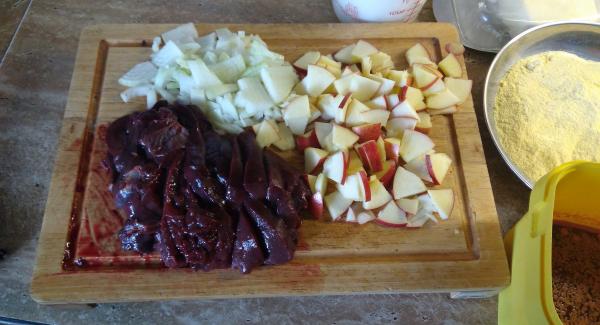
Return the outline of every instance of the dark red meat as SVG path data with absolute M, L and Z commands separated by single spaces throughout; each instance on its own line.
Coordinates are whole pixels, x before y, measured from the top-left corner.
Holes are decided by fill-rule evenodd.
M 234 267 L 245 274 L 260 265 L 285 263 L 293 257 L 297 242 L 297 232 L 301 222 L 301 213 L 305 211 L 310 193 L 301 173 L 292 168 L 276 154 L 259 148 L 251 131 L 246 131 L 237 136 L 224 136 L 217 133 L 199 110 L 194 106 L 171 105 L 160 101 L 152 110 L 130 114 L 114 121 L 107 129 L 108 158 L 106 162 L 113 172 L 113 181 L 110 188 L 118 208 L 125 211 L 127 219 L 119 235 L 123 249 L 146 253 L 158 250 L 165 265 L 169 267 L 189 267 L 200 270 Z

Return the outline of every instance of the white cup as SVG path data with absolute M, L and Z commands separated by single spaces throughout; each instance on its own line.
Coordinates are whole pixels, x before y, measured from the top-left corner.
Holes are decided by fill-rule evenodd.
M 403 22 L 413 22 L 416 18 L 427 0 L 332 0 L 332 4 L 337 17 L 342 22 L 390 22 L 394 21 Z

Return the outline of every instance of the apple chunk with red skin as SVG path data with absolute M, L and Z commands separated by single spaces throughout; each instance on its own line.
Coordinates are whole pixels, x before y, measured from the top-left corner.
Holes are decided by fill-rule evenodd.
M 432 127 L 431 116 L 427 113 L 423 112 L 419 112 L 418 114 L 419 118 L 415 127 L 415 130 L 428 135 Z
M 301 152 L 305 152 L 304 151 L 307 147 L 320 148 L 320 144 L 315 131 L 314 129 L 310 131 L 309 131 L 303 135 L 300 135 L 296 136 L 296 145 L 297 149 Z
M 371 201 L 371 193 L 367 176 L 365 171 L 359 171 L 358 173 L 348 176 L 344 184 L 336 184 L 337 190 L 345 197 L 354 201 Z
M 395 174 L 397 163 L 393 160 L 387 160 L 383 162 L 383 166 L 381 171 L 375 173 L 375 174 L 385 187 L 388 188 L 392 183 Z
M 412 73 L 414 77 L 415 81 L 415 86 L 421 90 L 425 90 L 433 85 L 439 78 L 435 73 L 428 69 L 423 65 L 419 64 L 415 64 L 412 68 Z
M 311 197 L 309 202 L 311 214 L 313 218 L 318 220 L 322 218 L 324 210 L 323 195 L 321 192 L 315 192 Z
M 400 152 L 401 140 L 397 138 L 391 137 L 384 139 L 384 140 L 386 156 L 388 160 L 392 160 L 396 162 L 398 162 L 398 161 L 400 157 Z
M 355 146 L 355 149 L 358 155 L 361 159 L 364 165 L 365 165 L 373 172 L 377 172 L 381 170 L 383 162 L 378 151 L 377 141 L 371 140 Z
M 375 209 L 380 207 L 392 200 L 392 196 L 390 194 L 380 181 L 379 181 L 375 175 L 372 175 L 370 178 L 369 183 L 371 191 L 371 200 L 363 202 L 363 208 L 367 210 Z
M 438 65 L 440 70 L 448 77 L 453 77 L 458 78 L 462 76 L 462 68 L 457 58 L 451 53 L 450 53 L 441 61 L 440 61 Z
M 425 156 L 425 161 L 428 172 L 434 185 L 441 185 L 452 163 L 452 161 L 450 157 L 444 153 L 435 153 L 433 154 L 429 154 Z
M 312 174 L 316 172 L 318 168 L 322 166 L 328 155 L 327 151 L 317 148 L 309 147 L 304 151 L 305 169 L 305 173 Z
M 377 224 L 388 227 L 405 227 L 408 221 L 406 214 L 403 210 L 399 209 L 395 202 L 392 200 L 379 212 L 376 220 L 375 221 Z
M 359 136 L 359 144 L 370 140 L 377 140 L 381 135 L 381 124 L 377 123 L 372 124 L 366 124 L 352 127 L 352 131 Z
M 325 161 L 323 165 L 323 171 L 328 178 L 337 183 L 344 184 L 347 174 L 347 160 L 346 156 L 343 151 L 338 151 L 328 157 Z

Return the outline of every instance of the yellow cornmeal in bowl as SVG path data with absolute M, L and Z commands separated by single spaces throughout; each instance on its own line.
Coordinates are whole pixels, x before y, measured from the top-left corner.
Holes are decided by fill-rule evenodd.
M 560 51 L 548 51 L 519 60 L 509 71 L 501 82 L 497 93 L 494 109 L 495 124 L 501 144 L 508 156 L 524 173 L 528 178 L 534 182 L 558 165 L 573 160 L 586 160 L 600 162 L 600 63 L 583 59 L 573 54 Z

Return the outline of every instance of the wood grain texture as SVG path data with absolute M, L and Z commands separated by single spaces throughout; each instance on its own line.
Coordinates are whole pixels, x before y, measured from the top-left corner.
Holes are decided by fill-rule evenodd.
M 146 45 L 156 36 L 174 25 L 101 25 L 87 28 L 82 33 L 59 143 L 58 153 L 42 227 L 31 291 L 35 300 L 41 303 L 79 303 L 132 301 L 169 299 L 372 293 L 454 291 L 498 289 L 508 284 L 509 274 L 472 100 L 468 100 L 455 115 L 433 117 L 434 128 L 431 135 L 438 151 L 449 153 L 455 164 L 442 186 L 455 189 L 457 204 L 449 220 L 416 230 L 383 228 L 373 224 L 363 226 L 312 221 L 303 222 L 301 240 L 295 259 L 286 265 L 260 268 L 247 275 L 242 275 L 233 270 L 220 270 L 204 273 L 184 269 L 172 270 L 146 265 L 156 263 L 156 258 L 143 260 L 133 255 L 126 257 L 132 261 L 126 266 L 106 262 L 100 267 L 85 267 L 68 271 L 63 269 L 62 262 L 71 222 L 79 226 L 79 236 L 85 235 L 86 225 L 109 215 L 112 207 L 99 200 L 103 191 L 101 174 L 94 172 L 103 151 L 102 126 L 123 115 L 143 108 L 143 102 L 124 104 L 118 96 L 122 89 L 115 81 L 134 64 L 148 58 L 150 50 Z M 458 41 L 458 34 L 452 25 L 433 23 L 416 24 L 301 24 L 235 25 L 199 24 L 198 29 L 203 33 L 222 27 L 259 34 L 272 49 L 283 54 L 291 62 L 309 49 L 330 53 L 358 39 L 365 39 L 392 56 L 397 66 L 405 66 L 404 51 L 416 42 L 422 42 L 437 61 L 446 55 L 444 44 Z M 74 249 L 69 252 L 83 256 L 83 252 Z M 100 262 L 112 256 L 98 256 Z

